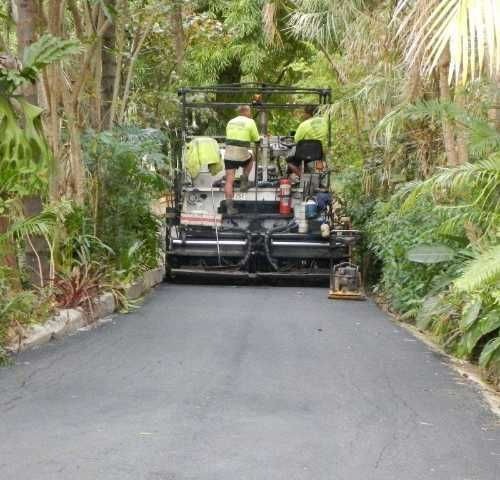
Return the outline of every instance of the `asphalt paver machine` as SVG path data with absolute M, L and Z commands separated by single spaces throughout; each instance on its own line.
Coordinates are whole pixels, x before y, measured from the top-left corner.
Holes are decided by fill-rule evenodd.
M 359 236 L 359 232 L 350 228 L 348 219 L 343 218 L 334 194 L 330 193 L 330 173 L 324 158 L 301 164 L 303 173 L 298 184 L 290 185 L 287 179 L 287 156 L 295 145 L 290 131 L 278 131 L 289 126 L 295 112 L 311 105 L 321 108 L 330 104 L 331 90 L 321 88 L 301 88 L 262 84 L 232 84 L 183 88 L 178 91 L 182 108 L 181 147 L 177 156 L 175 190 L 167 209 L 167 280 L 200 281 L 210 279 L 286 281 L 330 282 L 332 293 L 342 294 L 346 284 L 352 292 L 360 285 L 342 278 L 342 273 L 349 270 L 335 266 L 350 264 L 352 247 Z M 209 168 L 202 168 L 193 178 L 186 168 L 188 145 L 197 137 L 209 137 L 216 140 L 223 160 L 225 144 L 225 123 L 232 117 L 240 104 L 251 104 L 262 139 L 253 149 L 255 163 L 250 179 L 254 185 L 246 192 L 240 192 L 237 179 L 235 185 L 234 204 L 238 211 L 236 215 L 227 216 L 224 192 L 224 170 L 214 175 Z M 328 115 L 328 143 L 331 144 L 331 120 Z M 281 128 L 280 119 L 288 119 L 284 124 Z

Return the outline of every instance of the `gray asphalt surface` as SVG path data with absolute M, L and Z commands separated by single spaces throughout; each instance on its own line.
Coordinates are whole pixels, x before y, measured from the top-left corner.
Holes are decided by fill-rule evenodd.
M 500 428 L 475 387 L 445 365 L 443 360 L 369 303 L 327 301 L 325 289 L 164 285 L 148 298 L 140 311 L 115 317 L 114 322 L 17 357 L 14 367 L 0 369 L 0 480 L 150 480 L 429 480 L 498 480 L 500 476 Z

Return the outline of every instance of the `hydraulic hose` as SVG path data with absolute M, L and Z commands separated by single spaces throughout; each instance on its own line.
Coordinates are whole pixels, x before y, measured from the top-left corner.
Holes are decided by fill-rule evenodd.
M 243 229 L 234 227 L 223 229 L 224 232 L 232 233 L 241 233 L 246 237 L 247 241 L 247 250 L 245 255 L 239 263 L 235 265 L 235 268 L 241 269 L 241 268 L 245 267 L 249 260 L 251 253 L 252 241 L 251 243 L 252 237 L 251 232 Z
M 239 269 L 243 269 L 241 268 L 245 267 L 249 260 L 251 255 L 252 241 L 252 237 L 250 232 L 246 232 L 247 240 L 247 250 L 246 254 L 243 258 L 238 264 L 237 267 Z
M 264 239 L 264 246 L 267 260 L 271 266 L 275 271 L 279 271 L 279 267 L 271 255 L 270 248 L 271 239 L 273 234 L 278 233 L 283 233 L 287 232 L 297 224 L 294 219 L 285 226 L 277 227 L 271 229 L 266 232 Z
M 231 227 L 227 228 L 222 227 L 219 231 L 219 233 L 237 233 L 241 234 L 245 236 L 247 240 L 247 250 L 243 258 L 237 264 L 229 265 L 223 266 L 225 265 L 220 265 L 215 269 L 226 267 L 238 269 L 245 267 L 248 262 L 251 255 L 251 233 L 243 229 L 235 227 Z

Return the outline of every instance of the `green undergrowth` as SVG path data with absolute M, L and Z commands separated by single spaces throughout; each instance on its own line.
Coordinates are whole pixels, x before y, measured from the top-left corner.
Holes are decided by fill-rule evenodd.
M 488 379 L 498 387 L 500 383 L 500 296 L 499 199 L 500 159 L 497 154 L 488 160 L 441 171 L 426 181 L 406 185 L 384 200 L 375 201 L 361 219 L 366 236 L 365 245 L 369 254 L 376 258 L 378 267 L 378 279 L 372 291 L 403 321 L 412 323 L 420 330 L 426 332 L 450 354 L 479 364 Z
M 8 359 L 4 344 L 20 339 L 25 328 L 34 323 L 43 323 L 56 308 L 70 308 L 81 307 L 92 312 L 94 299 L 104 291 L 113 292 L 119 304 L 125 308 L 130 304 L 124 294 L 124 287 L 147 270 L 157 267 L 162 260 L 163 251 L 161 237 L 162 220 L 152 211 L 152 202 L 161 197 L 169 187 L 170 169 L 168 139 L 162 131 L 151 129 L 122 128 L 107 132 L 97 133 L 90 132 L 84 136 L 83 151 L 88 174 L 87 185 L 87 197 L 82 205 L 66 200 L 54 202 L 48 199 L 46 182 L 26 192 L 40 199 L 41 213 L 25 216 L 22 203 L 16 196 L 0 198 L 0 212 L 8 221 L 6 231 L 0 234 L 0 280 L 0 364 Z M 26 183 L 23 178 L 13 178 L 9 185 L 23 187 Z

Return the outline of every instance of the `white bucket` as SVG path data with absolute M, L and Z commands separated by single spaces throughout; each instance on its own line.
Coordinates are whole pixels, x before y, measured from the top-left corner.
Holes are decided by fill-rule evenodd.
M 304 219 L 305 221 L 305 204 L 303 203 L 298 203 L 294 205 L 294 215 L 297 220 L 301 220 Z
M 307 233 L 308 231 L 308 221 L 306 220 L 299 220 L 297 221 L 299 233 Z

